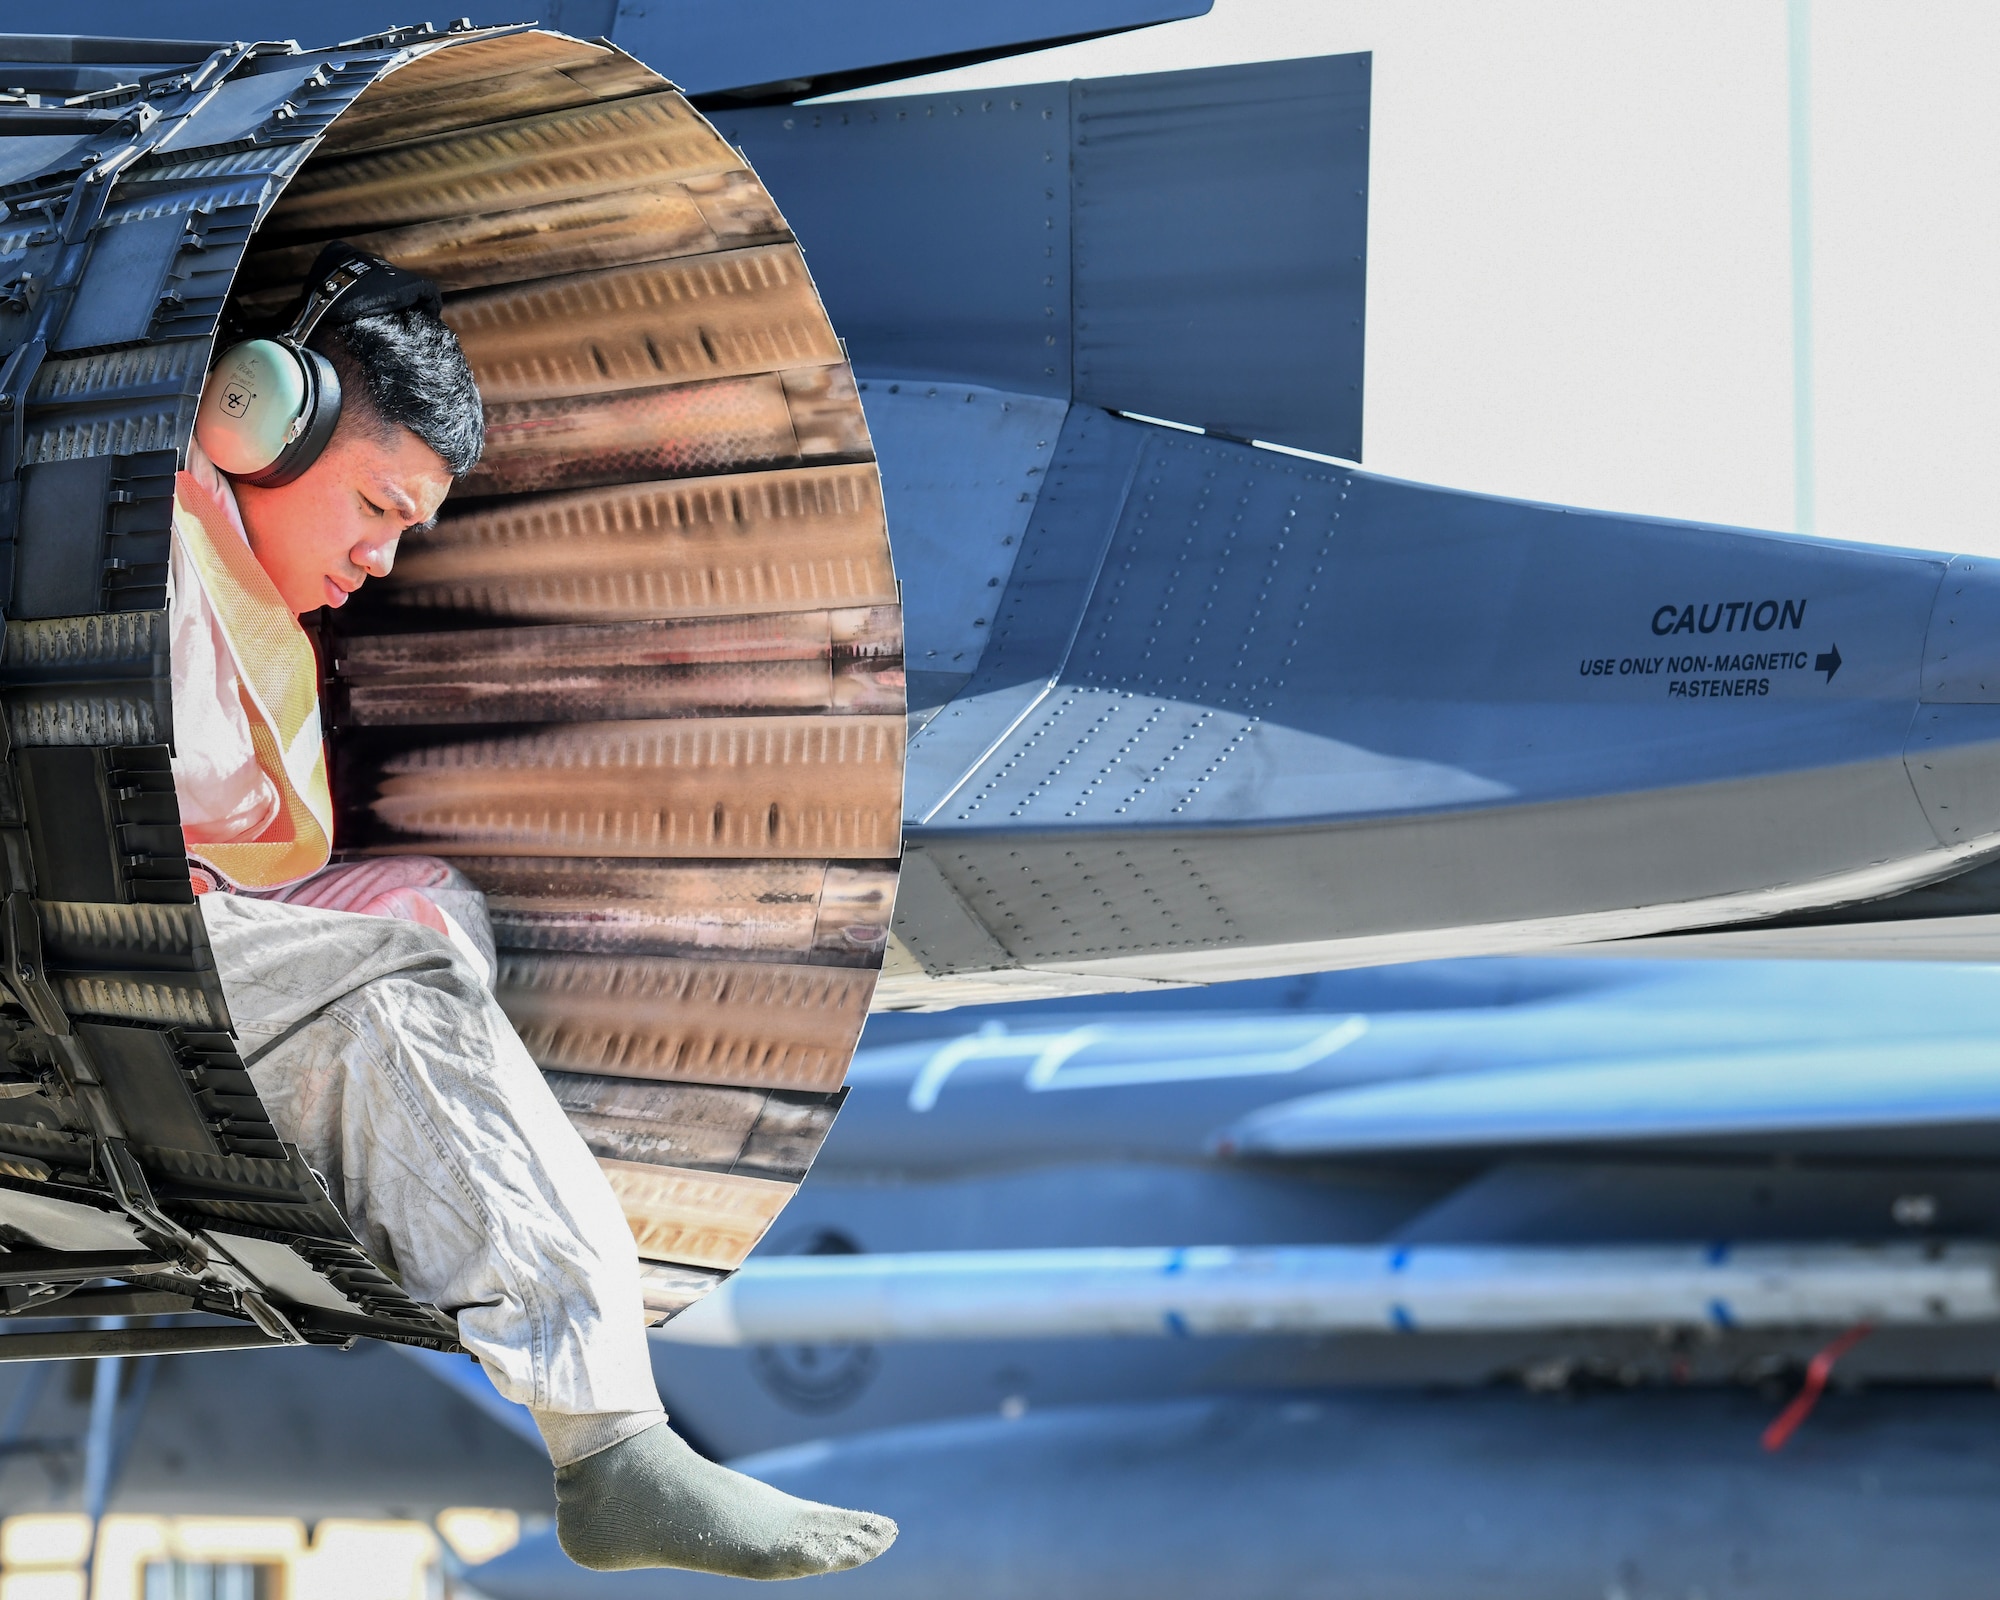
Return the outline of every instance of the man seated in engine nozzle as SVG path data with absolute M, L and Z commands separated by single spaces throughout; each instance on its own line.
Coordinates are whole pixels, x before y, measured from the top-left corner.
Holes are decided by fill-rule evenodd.
M 572 1558 L 594 1568 L 676 1566 L 765 1579 L 841 1570 L 877 1556 L 896 1535 L 889 1519 L 804 1502 L 697 1457 L 668 1429 L 650 1368 L 635 1244 L 612 1190 L 489 991 L 493 945 L 481 895 L 443 861 L 406 857 L 329 866 L 334 834 L 312 648 L 297 619 L 390 572 L 402 533 L 431 522 L 455 480 L 475 466 L 484 441 L 480 394 L 431 282 L 338 243 L 322 252 L 286 332 L 231 347 L 210 374 L 176 495 L 170 589 L 176 785 L 201 911 L 250 1073 L 278 1132 L 321 1174 L 359 1236 L 415 1296 L 447 1312 L 501 1393 L 530 1408 L 556 1467 L 559 1539 Z

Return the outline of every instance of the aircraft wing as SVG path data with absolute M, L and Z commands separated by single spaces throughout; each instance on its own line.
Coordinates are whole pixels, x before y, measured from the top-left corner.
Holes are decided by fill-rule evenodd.
M 1302 1159 L 1521 1148 L 1720 1140 L 1786 1144 L 1843 1136 L 1977 1127 L 2000 1122 L 2000 1052 L 1988 1038 L 1925 1041 L 1920 1049 L 1898 1040 L 1843 1048 L 1721 1050 L 1712 1054 L 1444 1075 L 1330 1090 L 1260 1108 L 1235 1122 L 1214 1140 L 1217 1151 L 1239 1156 Z

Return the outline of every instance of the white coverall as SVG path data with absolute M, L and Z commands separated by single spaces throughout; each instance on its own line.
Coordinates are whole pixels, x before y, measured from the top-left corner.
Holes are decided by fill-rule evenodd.
M 532 1408 L 558 1466 L 652 1427 L 663 1416 L 648 1357 L 634 1240 L 612 1191 L 486 985 L 484 903 L 440 862 L 338 865 L 301 884 L 255 896 L 210 891 L 199 900 L 241 1049 L 274 1126 L 324 1178 L 358 1235 L 413 1295 L 456 1317 L 460 1335 L 504 1396 Z M 177 542 L 170 591 L 177 792 L 191 838 L 252 837 L 275 813 L 276 793 L 256 763 L 228 642 Z M 222 478 L 194 449 L 190 466 L 214 492 Z M 445 893 L 394 889 L 396 882 L 436 883 Z M 320 908 L 366 903 L 382 914 Z

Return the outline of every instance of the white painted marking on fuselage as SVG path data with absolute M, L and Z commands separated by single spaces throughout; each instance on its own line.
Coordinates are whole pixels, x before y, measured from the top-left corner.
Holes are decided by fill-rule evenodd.
M 1009 1033 L 1000 1022 L 988 1022 L 976 1033 L 946 1042 L 930 1055 L 912 1081 L 907 1102 L 912 1112 L 932 1111 L 945 1085 L 960 1066 L 971 1061 L 1022 1060 L 1028 1064 L 1022 1085 L 1031 1092 L 1144 1085 L 1299 1072 L 1341 1051 L 1368 1033 L 1368 1018 L 1357 1015 L 1344 1018 L 1291 1048 L 1240 1048 L 1241 1039 L 1267 1034 L 1264 1028 L 1193 1026 L 1173 1053 L 1149 1052 L 1137 1059 L 1077 1064 L 1073 1059 L 1094 1046 L 1120 1043 L 1122 1030 L 1102 1025 L 1087 1025 L 1065 1031 Z

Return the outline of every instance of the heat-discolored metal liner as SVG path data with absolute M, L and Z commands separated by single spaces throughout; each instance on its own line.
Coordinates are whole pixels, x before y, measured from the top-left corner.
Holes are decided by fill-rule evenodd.
M 893 655 L 901 647 L 897 612 L 892 606 L 713 617 L 703 616 L 590 625 L 494 629 L 482 635 L 482 659 L 498 673 L 526 677 L 592 668 L 715 665 L 750 662 L 825 661 Z M 470 679 L 455 631 L 350 638 L 336 669 L 342 680 L 355 685 L 415 684 Z
M 896 885 L 895 863 L 835 864 L 815 861 L 665 862 L 576 858 L 478 859 L 457 863 L 480 875 L 499 941 L 509 950 L 621 955 L 665 955 L 813 963 L 874 968 L 885 950 Z
M 416 59 L 371 87 L 366 96 L 333 125 L 320 150 L 345 153 L 389 145 L 405 145 L 435 135 L 572 106 L 590 105 L 615 96 L 653 92 L 659 87 L 657 75 L 621 53 L 557 34 L 541 33 L 471 41 Z
M 621 958 L 512 952 L 503 956 L 495 992 L 530 1050 L 545 1068 L 618 1077 L 830 1092 L 841 1085 L 872 994 L 873 972 L 853 968 L 682 958 Z
M 345 158 L 333 153 L 311 162 L 294 181 L 260 235 L 267 242 L 291 242 L 301 237 L 323 238 L 456 217 L 500 215 L 526 206 L 587 198 L 744 167 L 743 160 L 677 92 L 662 88 L 543 113 L 521 115 L 463 131 L 441 130 L 427 138 Z M 539 263 L 523 257 L 515 282 L 540 278 Z
M 842 1093 L 703 1086 L 664 1086 L 658 1082 L 556 1072 L 548 1075 L 552 1091 L 593 1152 L 606 1158 L 794 1182 L 803 1178 L 838 1109 Z
M 889 808 L 900 799 L 902 719 L 828 714 L 819 716 L 718 717 L 574 724 L 509 737 L 427 744 L 376 760 L 362 744 L 346 759 L 337 796 L 340 826 L 349 842 L 401 853 L 626 855 L 644 857 L 828 857 L 875 860 L 896 854 L 900 821 Z
M 747 168 L 652 183 L 640 189 L 558 201 L 493 216 L 456 218 L 346 235 L 353 243 L 422 271 L 450 291 L 510 282 L 520 251 L 532 248 L 551 272 L 575 272 L 782 241 L 790 236 L 767 193 Z M 319 244 L 305 243 L 269 253 L 259 264 L 259 283 L 244 297 L 246 305 L 274 312 L 289 298 L 291 287 L 309 269 Z
M 425 613 L 538 622 L 677 619 L 897 604 L 877 473 L 871 463 L 608 486 L 579 492 L 490 501 L 462 510 L 449 506 L 436 527 L 407 534 L 391 582 L 363 590 L 352 608 L 358 617 L 380 609 L 402 616 Z
M 487 403 L 561 398 L 838 363 L 843 357 L 795 244 L 780 244 L 580 273 L 527 286 L 510 285 L 455 297 L 448 320 L 480 373 Z
M 575 720 L 607 715 L 618 718 L 804 711 L 890 711 L 898 703 L 875 681 L 854 675 L 850 664 L 835 665 L 824 656 L 817 659 L 690 664 L 640 668 L 614 666 L 505 676 L 498 673 L 467 674 L 443 683 L 367 685 L 349 691 L 349 714 L 356 726 Z
M 431 528 L 410 533 L 394 570 L 324 625 L 342 850 L 439 853 L 487 888 L 502 957 L 495 990 L 623 1200 L 644 1258 L 651 1314 L 677 1310 L 743 1259 L 803 1175 L 831 1120 L 884 950 L 899 847 L 903 717 L 900 616 L 871 447 L 852 377 L 782 218 L 739 154 L 658 77 L 605 47 L 529 31 L 435 52 L 364 92 L 292 182 L 251 245 L 236 306 L 247 319 L 281 311 L 320 243 L 342 236 L 436 278 L 487 401 L 488 452 Z
M 810 463 L 867 459 L 872 455 L 851 372 L 842 364 L 646 389 L 491 404 L 487 409 L 486 454 L 461 488 L 467 496 L 511 495 L 675 477 L 719 475 Z
M 725 1271 L 739 1266 L 791 1197 L 796 1185 L 753 1177 L 598 1158 L 623 1207 L 643 1257 Z

